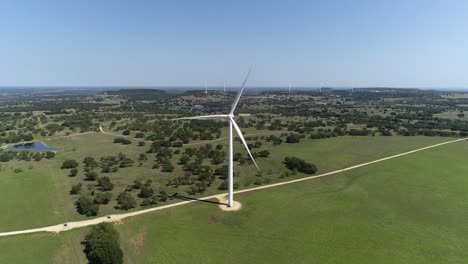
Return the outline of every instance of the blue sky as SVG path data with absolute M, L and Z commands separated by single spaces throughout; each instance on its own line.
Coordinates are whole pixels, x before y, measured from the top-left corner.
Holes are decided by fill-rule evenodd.
M 174 86 L 203 85 L 206 79 L 210 86 L 222 85 L 225 80 L 230 85 L 238 85 L 249 67 L 253 66 L 251 86 L 286 86 L 289 82 L 294 86 L 373 86 L 451 88 L 468 88 L 468 1 L 445 0 L 377 1 L 206 1 L 202 0 L 172 1 L 101 1 L 0 0 L 0 86 Z

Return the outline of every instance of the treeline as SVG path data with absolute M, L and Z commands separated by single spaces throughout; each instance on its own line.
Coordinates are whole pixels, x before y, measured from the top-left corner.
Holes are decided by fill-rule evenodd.
M 14 159 L 22 161 L 40 161 L 45 158 L 46 159 L 51 159 L 55 157 L 55 153 L 50 151 L 44 152 L 22 151 L 6 151 L 2 149 L 0 149 L 0 162 L 6 162 L 10 161 Z

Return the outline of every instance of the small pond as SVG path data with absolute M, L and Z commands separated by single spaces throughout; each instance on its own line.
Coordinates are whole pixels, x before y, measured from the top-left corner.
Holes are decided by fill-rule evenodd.
M 21 150 L 34 151 L 58 151 L 61 149 L 57 148 L 52 148 L 48 146 L 42 142 L 35 142 L 33 143 L 28 143 L 20 144 L 12 146 L 6 148 L 6 150 L 23 151 Z

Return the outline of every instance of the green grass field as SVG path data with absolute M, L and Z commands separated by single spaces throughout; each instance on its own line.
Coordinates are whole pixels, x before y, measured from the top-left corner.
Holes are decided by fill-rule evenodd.
M 243 203 L 243 209 L 238 212 L 221 212 L 214 204 L 198 203 L 127 219 L 117 227 L 120 233 L 126 263 L 466 263 L 468 259 L 468 226 L 466 222 L 468 215 L 468 164 L 465 159 L 468 148 L 468 142 L 462 141 L 371 165 L 324 178 L 237 195 L 236 199 Z M 0 263 L 38 263 L 84 263 L 80 242 L 87 229 L 80 229 L 58 235 L 39 234 L 0 238 Z M 16 248 L 25 246 L 26 250 Z
M 0 189 L 3 189 L 2 195 L 7 198 L 0 201 L 0 208 L 9 213 L 0 219 L 0 231 L 7 231 L 54 224 L 86 218 L 76 213 L 73 203 L 74 197 L 68 194 L 70 186 L 79 181 L 83 177 L 82 172 L 76 177 L 72 178 L 66 176 L 67 171 L 59 169 L 62 161 L 70 158 L 81 160 L 86 156 L 94 156 L 117 155 L 120 151 L 134 159 L 146 149 L 133 145 L 127 146 L 111 143 L 114 137 L 97 133 L 70 137 L 64 137 L 46 141 L 52 146 L 62 148 L 55 159 L 38 162 L 9 162 L 3 166 Z M 261 168 L 265 168 L 266 173 L 278 174 L 285 169 L 281 162 L 285 156 L 297 156 L 313 162 L 319 167 L 319 172 L 325 172 L 390 155 L 447 140 L 446 138 L 410 137 L 342 137 L 318 141 L 305 140 L 299 144 L 285 144 L 275 147 L 269 147 L 272 153 L 271 158 L 258 160 Z M 114 196 L 135 179 L 152 179 L 156 187 L 163 187 L 167 178 L 182 173 L 180 168 L 171 174 L 163 173 L 151 169 L 152 162 L 145 162 L 142 167 L 135 166 L 120 170 L 112 175 L 113 181 L 116 185 Z M 243 185 L 247 185 L 248 179 L 254 177 L 255 171 L 251 166 L 236 166 L 243 176 L 238 181 Z M 100 215 L 122 212 L 113 208 L 115 202 L 107 206 L 102 206 Z M 17 166 L 24 169 L 24 173 L 12 173 Z M 218 190 L 210 190 L 206 195 L 214 193 Z M 238 145 L 235 150 L 242 151 L 242 147 Z M 25 193 L 17 198 L 16 193 Z M 15 195 L 15 199 L 11 199 L 11 195 Z M 34 218 L 26 217 L 34 214 Z M 175 156 L 174 163 L 179 158 Z M 303 177 L 303 175 L 298 175 L 294 177 Z
M 222 213 L 214 206 L 207 204 L 191 205 L 127 220 L 124 225 L 119 226 L 127 254 L 136 263 L 183 263 L 189 261 L 193 263 L 218 263 L 221 259 L 225 263 L 466 263 L 468 259 L 468 226 L 465 221 L 468 216 L 468 164 L 465 159 L 468 148 L 468 142 L 461 142 L 368 166 L 327 178 L 239 195 L 235 198 L 243 203 L 245 209 L 236 213 Z M 144 248 L 140 247 L 135 241 L 144 241 Z
M 81 161 L 86 156 L 92 156 L 97 157 L 111 155 L 116 155 L 121 152 L 136 160 L 138 154 L 144 152 L 146 148 L 138 147 L 134 144 L 128 146 L 112 143 L 113 137 L 97 133 L 70 137 L 62 137 L 46 141 L 51 147 L 58 147 L 62 149 L 54 159 L 37 162 L 14 161 L 2 164 L 0 178 L 0 210 L 5 212 L 0 219 L 0 231 L 10 231 L 56 224 L 86 218 L 77 213 L 73 203 L 76 197 L 69 194 L 70 186 L 83 180 L 82 166 L 77 177 L 67 177 L 68 170 L 60 170 L 62 161 L 72 158 Z M 272 153 L 270 158 L 258 159 L 259 165 L 273 182 L 278 181 L 277 177 L 282 171 L 286 171 L 282 162 L 285 156 L 298 156 L 316 164 L 321 173 L 368 161 L 448 140 L 447 138 L 411 137 L 339 137 L 320 141 L 304 140 L 299 144 L 283 144 L 279 146 L 266 146 Z M 113 191 L 114 197 L 135 179 L 153 179 L 155 188 L 162 189 L 167 188 L 165 184 L 168 178 L 177 176 L 183 173 L 178 165 L 174 173 L 165 173 L 151 169 L 153 161 L 145 161 L 141 167 L 136 165 L 132 167 L 121 169 L 116 173 L 111 174 L 112 180 L 116 186 Z M 240 183 L 241 188 L 250 187 L 256 171 L 253 165 L 235 166 L 242 176 L 235 180 Z M 100 215 L 124 212 L 113 208 L 116 203 L 114 199 L 109 205 L 101 206 Z M 213 185 L 203 196 L 221 192 L 215 188 L 222 182 L 218 179 Z M 286 179 L 287 180 L 305 176 L 299 173 Z M 239 143 L 235 151 L 245 152 Z M 15 168 L 22 168 L 24 172 L 18 173 L 13 172 Z M 174 158 L 174 165 L 179 158 L 177 154 Z M 168 192 L 175 192 L 172 188 Z
M 460 120 L 464 121 L 468 120 L 468 117 L 458 117 L 458 113 L 459 114 L 461 113 L 458 111 L 446 111 L 448 112 L 444 112 L 437 114 L 434 115 L 434 116 L 439 118 L 443 118 L 455 120 Z

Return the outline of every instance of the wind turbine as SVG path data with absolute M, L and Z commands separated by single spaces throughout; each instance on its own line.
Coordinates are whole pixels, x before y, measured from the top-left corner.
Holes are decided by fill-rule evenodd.
M 291 83 L 289 83 L 289 88 L 288 92 L 290 95 L 291 91 L 291 86 L 292 88 Z
M 232 207 L 234 203 L 233 194 L 233 126 L 236 131 L 240 139 L 244 146 L 257 169 L 260 170 L 252 155 L 244 138 L 241 130 L 238 125 L 234 119 L 234 112 L 236 108 L 242 94 L 244 90 L 245 86 L 251 72 L 249 71 L 241 87 L 236 96 L 234 101 L 228 114 L 220 115 L 212 115 L 200 116 L 177 118 L 180 120 L 228 120 L 229 124 L 229 134 L 228 141 L 229 139 L 228 158 L 228 207 Z
M 208 85 L 206 80 L 205 83 L 205 94 L 208 94 Z
M 224 82 L 223 91 L 225 94 L 226 90 L 226 82 Z

